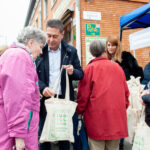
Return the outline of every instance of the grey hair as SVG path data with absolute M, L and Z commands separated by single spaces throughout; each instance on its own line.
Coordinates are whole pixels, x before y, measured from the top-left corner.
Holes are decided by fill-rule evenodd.
M 104 53 L 106 45 L 104 41 L 100 40 L 94 40 L 90 45 L 90 53 L 95 57 L 99 57 L 100 56 Z
M 59 29 L 59 30 L 61 34 L 64 30 L 64 26 L 61 20 L 57 19 L 52 19 L 48 21 L 46 25 L 47 29 L 48 27 L 55 28 Z
M 19 34 L 17 38 L 18 42 L 24 44 L 25 46 L 28 42 L 28 41 L 32 39 L 33 40 L 37 42 L 42 42 L 44 44 L 46 41 L 46 37 L 45 33 L 41 30 L 37 28 L 30 26 L 28 26 L 24 28 Z

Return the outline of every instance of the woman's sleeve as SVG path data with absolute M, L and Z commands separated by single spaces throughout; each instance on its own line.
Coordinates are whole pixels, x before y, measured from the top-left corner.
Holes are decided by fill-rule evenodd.
M 8 130 L 10 137 L 18 137 L 22 138 L 26 137 L 28 125 L 29 115 L 30 117 L 31 105 L 32 97 L 35 90 L 35 83 L 33 73 L 34 75 L 33 70 L 31 66 L 31 62 L 28 57 L 16 56 L 12 57 L 12 58 L 5 61 L 2 67 L 1 73 L 2 75 L 2 87 L 4 104 L 4 108 L 6 116 L 8 128 Z
M 88 102 L 90 98 L 91 92 L 91 87 L 92 89 L 91 84 L 92 86 L 91 74 L 89 70 L 90 69 L 85 69 L 84 71 L 84 75 L 82 79 L 79 81 L 78 90 L 77 97 L 77 101 L 78 105 L 76 111 L 78 114 L 83 114 L 87 106 Z
M 124 68 L 125 73 L 128 81 L 129 78 L 130 80 L 130 76 L 133 75 L 135 77 L 141 77 L 141 81 L 142 81 L 144 76 L 142 67 L 139 66 L 135 57 L 129 52 L 127 52 L 123 51 L 122 54 L 122 64 Z
M 128 108 L 129 104 L 129 93 L 130 95 L 128 87 L 126 80 L 124 80 L 125 93 L 125 98 L 126 108 Z

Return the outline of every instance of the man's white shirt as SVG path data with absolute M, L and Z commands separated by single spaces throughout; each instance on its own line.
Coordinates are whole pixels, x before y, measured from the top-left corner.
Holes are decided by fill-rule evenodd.
M 48 48 L 49 56 L 49 85 L 50 89 L 53 89 L 54 85 L 60 74 L 61 58 L 61 43 L 59 47 L 56 51 L 55 49 L 55 51 L 50 49 L 50 47 Z M 59 81 L 59 85 L 56 89 L 55 94 L 57 94 L 61 95 L 62 93 L 61 89 L 61 85 Z

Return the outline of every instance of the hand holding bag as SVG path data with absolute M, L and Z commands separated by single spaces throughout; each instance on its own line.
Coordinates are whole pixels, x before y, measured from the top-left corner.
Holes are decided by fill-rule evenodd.
M 66 88 L 65 99 L 59 99 L 58 96 L 55 98 L 53 97 L 45 101 L 46 111 L 47 109 L 47 114 L 46 118 L 42 132 L 41 138 L 40 139 L 40 143 L 46 142 L 50 142 L 67 140 L 71 142 L 74 142 L 73 131 L 73 125 L 72 118 L 74 114 L 77 104 L 76 102 L 70 101 L 69 94 L 69 81 L 67 73 L 66 74 Z M 58 80 L 56 82 L 54 87 L 54 91 L 56 90 L 56 86 L 57 87 L 61 77 L 62 68 L 60 74 L 60 75 Z

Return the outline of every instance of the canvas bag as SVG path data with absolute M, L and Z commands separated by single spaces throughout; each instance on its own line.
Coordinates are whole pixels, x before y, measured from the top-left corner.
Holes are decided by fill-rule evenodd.
M 143 122 L 143 123 L 138 124 L 137 127 L 134 139 L 133 146 L 132 150 L 150 150 L 150 128 L 146 125 L 147 124 Z
M 144 120 L 145 117 L 144 112 L 145 111 L 143 111 L 140 121 L 140 123 L 138 123 L 135 134 L 133 145 L 132 150 L 150 150 L 150 127 L 148 127 Z
M 45 101 L 46 111 L 47 109 L 47 114 L 46 118 L 42 132 L 40 139 L 40 143 L 49 142 L 61 141 L 66 140 L 72 142 L 74 142 L 73 129 L 73 125 L 72 118 L 76 109 L 77 103 L 72 101 L 70 101 L 69 94 L 69 81 L 67 73 L 66 74 L 66 88 L 65 99 L 59 99 L 58 96 L 55 98 L 53 97 Z M 54 89 L 55 92 L 56 88 L 59 84 L 58 84 L 60 81 L 62 68 L 58 79 L 55 84 Z
M 131 107 L 130 105 L 129 108 L 127 110 L 127 116 L 128 130 L 128 135 L 129 133 L 128 137 L 125 138 L 125 140 L 131 144 L 133 143 L 135 132 L 135 127 L 136 127 L 138 122 L 140 118 L 141 111 Z
M 141 92 L 144 88 L 144 86 L 140 84 L 140 79 L 139 77 L 135 78 L 136 77 L 131 76 L 129 81 L 127 81 L 128 86 L 130 93 L 129 99 L 130 103 L 130 105 L 127 110 L 127 116 L 128 128 L 128 132 L 129 136 L 126 138 L 124 139 L 128 142 L 132 144 L 134 139 L 135 133 L 135 129 L 140 119 L 142 111 L 142 104 L 140 102 L 140 94 Z

